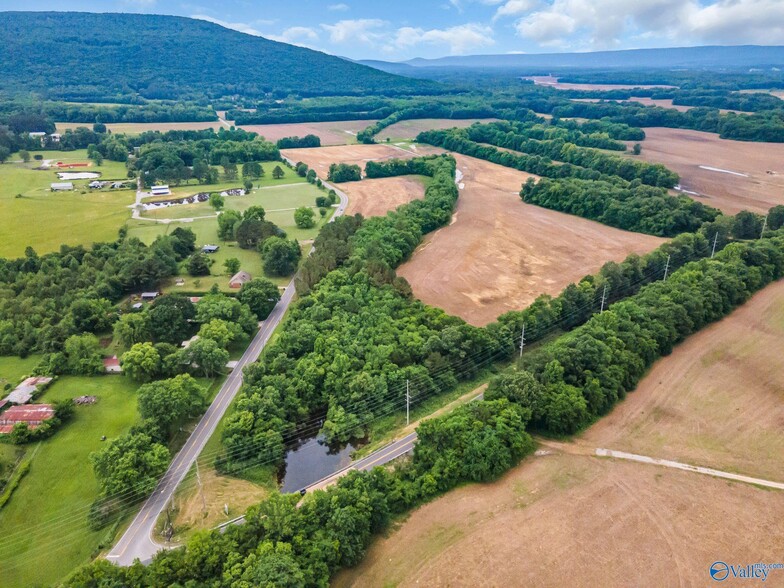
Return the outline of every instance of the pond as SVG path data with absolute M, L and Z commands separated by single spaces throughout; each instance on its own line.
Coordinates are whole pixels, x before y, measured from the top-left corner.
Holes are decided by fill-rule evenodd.
M 351 455 L 356 448 L 361 445 L 361 441 L 355 441 L 356 445 L 351 444 L 331 446 L 326 443 L 323 436 L 319 436 L 303 439 L 294 447 L 289 449 L 286 454 L 285 463 L 279 471 L 279 482 L 281 492 L 285 493 L 296 492 L 336 472 L 351 463 Z

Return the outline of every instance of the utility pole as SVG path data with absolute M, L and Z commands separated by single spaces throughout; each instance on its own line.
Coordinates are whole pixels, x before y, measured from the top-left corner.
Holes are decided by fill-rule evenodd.
M 671 257 L 669 254 L 668 256 L 665 268 L 663 281 L 666 281 L 668 274 L 669 266 Z
M 717 231 L 714 238 L 713 243 L 711 257 L 712 260 L 714 257 L 717 245 L 718 235 L 718 231 Z
M 601 308 L 600 313 L 603 313 L 605 305 L 607 292 L 607 284 L 605 284 L 602 296 L 601 303 Z
M 200 478 L 198 462 L 198 458 L 193 462 L 195 463 L 196 475 L 199 488 L 199 493 L 201 497 L 203 505 L 203 511 L 206 515 L 207 508 L 206 501 L 203 491 L 202 483 Z
M 410 390 L 409 381 L 407 378 L 406 383 L 406 425 L 408 426 L 410 422 Z
M 768 214 L 764 218 L 763 225 L 761 233 L 760 238 L 762 238 L 767 227 Z
M 520 357 L 522 358 L 525 340 L 525 323 L 523 323 L 522 328 L 521 334 L 520 353 Z

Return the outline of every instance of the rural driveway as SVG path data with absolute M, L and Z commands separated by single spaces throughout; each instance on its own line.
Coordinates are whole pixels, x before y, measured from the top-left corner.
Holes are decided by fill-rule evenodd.
M 169 547 L 157 543 L 153 540 L 152 535 L 158 518 L 211 436 L 242 385 L 242 371 L 245 366 L 256 361 L 275 330 L 283 318 L 295 295 L 294 278 L 286 288 L 282 297 L 267 319 L 261 323 L 260 329 L 230 375 L 182 448 L 175 457 L 153 493 L 144 503 L 141 509 L 118 542 L 106 557 L 114 563 L 124 566 L 131 565 L 135 559 L 148 563 L 157 551 Z M 344 213 L 349 200 L 345 193 L 325 183 L 328 189 L 335 189 L 340 201 L 330 222 Z

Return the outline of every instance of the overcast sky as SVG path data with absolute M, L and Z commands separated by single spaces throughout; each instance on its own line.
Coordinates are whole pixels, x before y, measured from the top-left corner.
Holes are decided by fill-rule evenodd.
M 188 1 L 170 0 L 0 0 L 2 10 L 71 10 L 154 13 L 179 15 L 205 19 L 245 32 L 350 57 L 392 60 L 462 54 L 573 51 L 715 44 L 784 44 L 784 0 L 348 0 L 344 1 L 316 0 L 261 1 L 255 0 Z

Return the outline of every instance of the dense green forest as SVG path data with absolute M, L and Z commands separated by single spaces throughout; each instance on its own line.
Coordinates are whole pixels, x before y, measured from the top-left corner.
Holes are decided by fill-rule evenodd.
M 281 97 L 291 94 L 306 96 L 333 95 L 389 95 L 438 93 L 438 86 L 432 82 L 399 77 L 319 52 L 237 32 L 206 21 L 161 15 L 48 12 L 2 12 L 0 16 L 0 90 L 14 94 L 22 88 L 52 99 L 87 102 L 126 101 L 130 97 L 185 100 L 240 95 L 261 98 L 270 95 Z

